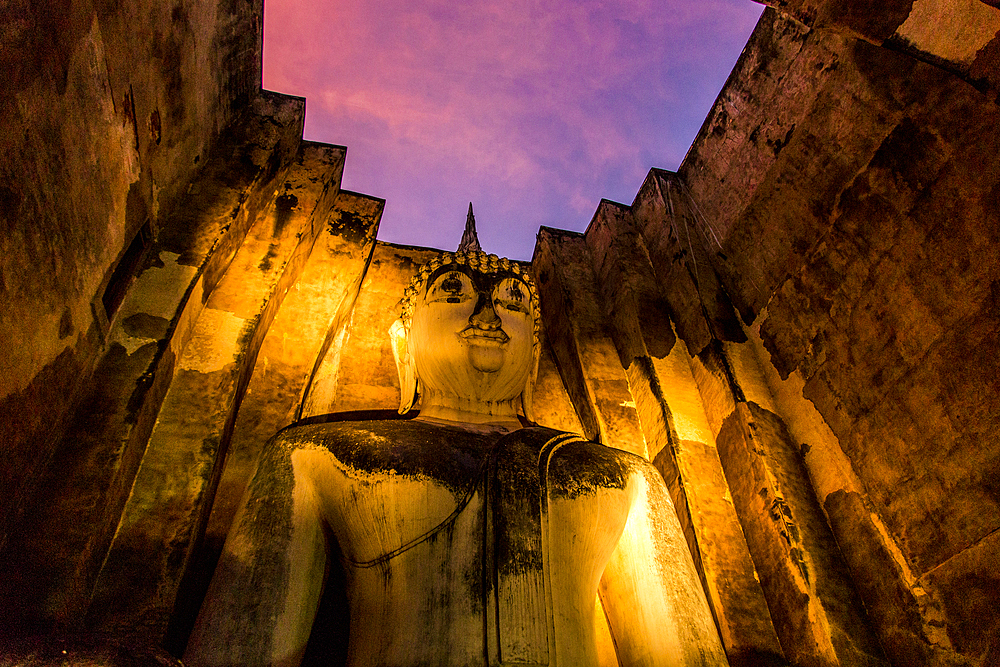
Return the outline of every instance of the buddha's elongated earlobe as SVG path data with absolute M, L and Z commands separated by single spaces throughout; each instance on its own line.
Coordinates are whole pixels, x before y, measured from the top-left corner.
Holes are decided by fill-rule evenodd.
M 416 399 L 417 381 L 414 361 L 408 347 L 408 331 L 401 318 L 397 319 L 390 328 L 390 335 L 391 345 L 398 373 L 400 388 L 400 405 L 398 410 L 399 414 L 406 414 L 412 407 Z
M 533 346 L 532 357 L 532 364 L 530 372 L 521 395 L 521 406 L 523 415 L 528 422 L 533 424 L 535 423 L 532 404 L 533 402 L 533 389 L 537 378 L 540 356 L 540 345 L 536 342 Z

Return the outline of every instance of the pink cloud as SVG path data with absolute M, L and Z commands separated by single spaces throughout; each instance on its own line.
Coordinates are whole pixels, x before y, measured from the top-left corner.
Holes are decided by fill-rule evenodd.
M 265 12 L 265 87 L 307 97 L 306 137 L 349 146 L 344 187 L 387 198 L 380 237 L 396 242 L 451 247 L 458 241 L 468 200 L 475 202 L 483 240 L 489 250 L 528 258 L 539 223 L 582 230 L 601 197 L 630 201 L 649 167 L 677 168 L 762 9 L 748 0 L 712 0 L 705 2 L 600 2 L 544 3 L 527 1 L 454 3 L 438 1 L 305 3 L 301 0 L 268 0 Z

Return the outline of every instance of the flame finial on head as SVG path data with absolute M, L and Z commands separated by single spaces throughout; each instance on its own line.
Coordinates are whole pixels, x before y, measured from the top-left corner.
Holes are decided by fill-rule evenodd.
M 481 252 L 481 247 L 479 242 L 475 224 L 475 220 L 472 202 L 470 202 L 465 229 L 462 236 L 457 252 Z
M 458 248 L 455 252 L 444 252 L 419 267 L 404 291 L 400 304 L 400 324 L 408 330 L 413 313 L 415 297 L 424 290 L 428 279 L 437 269 L 450 264 L 466 265 L 472 269 L 486 274 L 509 273 L 521 280 L 528 289 L 534 316 L 534 342 L 538 345 L 541 320 L 538 293 L 529 269 L 518 262 L 483 252 L 480 246 L 476 230 L 472 203 L 470 202 L 465 230 Z

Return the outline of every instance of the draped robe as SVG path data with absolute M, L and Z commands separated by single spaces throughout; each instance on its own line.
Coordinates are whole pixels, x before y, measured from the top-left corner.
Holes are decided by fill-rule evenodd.
M 643 458 L 547 428 L 531 427 L 504 434 L 414 420 L 373 420 L 299 425 L 285 429 L 269 442 L 236 518 L 184 659 L 188 665 L 295 665 L 301 660 L 320 598 L 326 567 L 343 568 L 350 618 L 347 664 L 354 667 L 546 665 L 596 667 L 607 662 L 609 628 L 620 665 L 725 665 L 726 661 L 680 526 L 659 473 Z

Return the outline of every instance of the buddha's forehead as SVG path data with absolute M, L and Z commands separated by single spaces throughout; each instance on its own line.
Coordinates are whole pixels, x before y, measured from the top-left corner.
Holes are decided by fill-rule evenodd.
M 541 322 L 541 313 L 538 294 L 530 274 L 525 267 L 514 261 L 483 253 L 460 253 L 445 253 L 439 258 L 434 259 L 419 267 L 404 291 L 400 304 L 400 319 L 408 330 L 414 310 L 418 303 L 422 303 L 427 292 L 443 275 L 449 275 L 457 272 L 465 275 L 480 293 L 489 294 L 506 279 L 510 278 L 517 282 L 507 283 L 513 289 L 523 284 L 533 318 L 533 335 L 536 346 L 540 340 Z
M 430 274 L 424 284 L 424 295 L 442 276 L 448 276 L 458 273 L 467 276 L 475 289 L 479 292 L 490 293 L 505 280 L 512 279 L 525 286 L 525 291 L 529 290 L 527 284 L 520 275 L 509 269 L 501 269 L 497 271 L 484 271 L 454 262 L 440 266 Z

